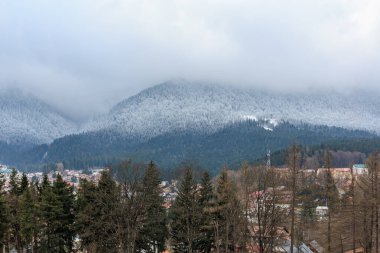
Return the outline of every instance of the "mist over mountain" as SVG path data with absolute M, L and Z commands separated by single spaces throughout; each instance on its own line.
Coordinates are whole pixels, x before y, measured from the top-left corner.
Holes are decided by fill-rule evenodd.
M 0 141 L 10 144 L 26 145 L 25 144 L 33 145 L 52 142 L 55 139 L 75 132 L 79 129 L 76 124 L 62 115 L 49 105 L 43 102 L 32 95 L 23 92 L 17 89 L 6 89 L 0 90 L 0 117 L 1 121 L 0 126 Z

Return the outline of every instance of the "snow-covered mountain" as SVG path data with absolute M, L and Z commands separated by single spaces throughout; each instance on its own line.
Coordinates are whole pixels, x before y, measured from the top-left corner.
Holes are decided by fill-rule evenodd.
M 377 96 L 370 93 L 363 94 L 359 93 L 344 94 L 337 92 L 273 92 L 200 83 L 194 83 L 183 81 L 171 81 L 145 90 L 140 93 L 121 102 L 111 109 L 109 114 L 96 118 L 85 127 L 85 131 L 94 131 L 104 129 L 111 129 L 127 135 L 143 138 L 149 138 L 173 131 L 192 130 L 199 132 L 211 133 L 231 123 L 248 120 L 262 121 L 264 129 L 271 130 L 282 121 L 288 121 L 294 123 L 305 123 L 374 131 L 380 134 L 380 101 Z
M 213 133 L 228 125 L 245 121 L 258 121 L 264 129 L 271 131 L 285 120 L 292 123 L 306 123 L 317 125 L 335 126 L 353 129 L 358 129 L 374 131 L 380 134 L 380 101 L 377 94 L 358 92 L 350 94 L 344 94 L 336 92 L 302 92 L 296 93 L 272 92 L 256 89 L 248 89 L 201 83 L 182 81 L 170 81 L 147 89 L 134 96 L 124 100 L 117 104 L 105 115 L 100 116 L 84 125 L 80 132 L 94 132 L 100 130 L 112 130 L 127 136 L 146 140 L 163 134 L 183 131 L 207 134 Z M 0 141 L 7 143 L 25 143 L 34 144 L 51 143 L 54 139 L 78 132 L 77 125 L 46 104 L 34 97 L 17 90 L 0 90 Z
M 61 115 L 51 107 L 33 96 L 29 94 L 26 94 L 19 90 L 8 89 L 0 90 L 0 141 L 10 144 L 37 144 L 48 143 L 59 137 L 75 132 L 77 129 L 76 125 L 68 119 Z
M 0 160 L 8 164 L 25 166 L 64 161 L 71 166 L 78 168 L 85 166 L 102 166 L 112 161 L 131 159 L 138 161 L 154 160 L 164 168 L 174 168 L 183 161 L 198 161 L 203 167 L 215 170 L 226 164 L 235 166 L 244 161 L 252 161 L 265 156 L 267 149 L 274 151 L 283 149 L 295 141 L 301 145 L 310 146 L 342 140 L 350 141 L 376 140 L 374 147 L 379 141 L 378 135 L 364 131 L 351 131 L 350 129 L 372 130 L 380 134 L 380 102 L 377 94 L 363 91 L 349 94 L 334 92 L 272 92 L 256 89 L 248 89 L 209 84 L 180 81 L 171 81 L 145 90 L 117 104 L 108 113 L 88 122 L 79 132 L 74 123 L 62 116 L 49 106 L 31 96 L 18 92 L 0 93 Z M 43 144 L 27 146 L 21 149 L 5 143 L 16 144 Z M 358 148 L 355 143 L 352 152 L 367 145 L 360 144 Z

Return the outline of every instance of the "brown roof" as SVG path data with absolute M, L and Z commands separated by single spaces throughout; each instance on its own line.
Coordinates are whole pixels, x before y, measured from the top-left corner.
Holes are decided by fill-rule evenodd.
M 364 253 L 364 248 L 362 247 L 357 248 L 355 249 L 355 253 Z M 345 251 L 345 253 L 354 253 L 354 252 L 353 248 L 352 250 Z

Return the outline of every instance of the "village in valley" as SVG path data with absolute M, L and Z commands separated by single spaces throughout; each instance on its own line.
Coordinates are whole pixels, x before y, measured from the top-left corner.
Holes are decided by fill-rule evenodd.
M 249 178 L 244 174 L 246 170 L 258 168 L 247 168 L 236 171 L 226 171 L 228 175 L 237 185 L 239 199 L 242 204 L 247 203 L 245 214 L 248 221 L 246 225 L 252 236 L 251 241 L 245 246 L 247 251 L 253 253 L 264 252 L 259 244 L 260 239 L 267 244 L 270 237 L 274 237 L 271 252 L 290 253 L 293 246 L 294 252 L 307 253 L 318 253 L 329 252 L 318 242 L 325 240 L 324 228 L 331 214 L 329 209 L 328 198 L 319 198 L 308 200 L 313 210 L 308 210 L 310 219 L 314 219 L 313 227 L 308 227 L 303 224 L 297 224 L 298 229 L 302 229 L 302 235 L 298 240 L 297 245 L 291 245 L 289 218 L 291 214 L 292 200 L 292 191 L 289 187 L 290 168 L 268 168 L 264 166 L 262 170 L 270 170 L 272 176 L 276 177 L 276 184 L 266 188 L 262 188 L 247 192 L 247 189 L 255 189 L 252 186 L 255 182 L 250 185 Z M 52 185 L 59 174 L 62 178 L 73 190 L 74 194 L 78 191 L 83 180 L 98 183 L 104 170 L 108 172 L 109 168 L 90 168 L 83 170 L 72 170 L 65 168 L 62 163 L 57 163 L 54 170 L 50 170 L 47 174 L 40 172 L 23 173 L 5 165 L 0 165 L 0 176 L 3 181 L 3 191 L 7 193 L 11 188 L 10 181 L 13 173 L 21 180 L 21 176 L 26 176 L 29 182 L 37 184 L 43 180 L 45 174 Z M 364 164 L 355 164 L 350 168 L 319 168 L 315 170 L 303 169 L 298 171 L 297 180 L 301 181 L 308 180 L 310 184 L 322 186 L 328 172 L 332 177 L 339 199 L 347 198 L 355 183 L 361 177 L 368 175 L 368 167 Z M 168 181 L 162 181 L 159 185 L 164 208 L 169 212 L 178 195 L 178 188 L 180 183 L 178 179 L 173 179 Z M 281 221 L 263 229 L 271 229 L 270 233 L 262 233 L 263 227 L 269 225 L 261 220 L 263 215 L 272 216 L 277 215 L 281 216 Z M 293 211 L 299 223 L 301 223 L 306 210 L 302 201 L 295 206 Z M 364 252 L 364 248 L 359 243 L 354 251 L 344 246 L 342 241 L 340 251 L 348 253 L 354 252 L 359 253 Z M 244 246 L 236 244 L 236 251 L 241 251 Z M 196 187 L 197 191 L 201 191 L 202 185 L 197 182 Z M 277 211 L 270 211 L 266 210 L 271 204 Z M 216 183 L 218 178 L 211 180 Z

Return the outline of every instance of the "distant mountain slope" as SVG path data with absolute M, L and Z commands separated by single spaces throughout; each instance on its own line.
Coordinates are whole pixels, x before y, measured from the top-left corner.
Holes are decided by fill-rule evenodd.
M 0 90 L 0 142 L 6 143 L 12 145 L 32 145 L 52 142 L 55 139 L 66 135 L 76 131 L 76 126 L 69 120 L 61 115 L 51 107 L 31 95 L 25 94 L 19 90 Z
M 191 160 L 212 171 L 216 171 L 226 165 L 234 167 L 245 161 L 252 162 L 266 154 L 268 148 L 274 152 L 282 149 L 295 142 L 304 145 L 314 145 L 323 143 L 328 141 L 355 138 L 374 138 L 376 135 L 363 131 L 354 131 L 341 128 L 321 126 L 315 126 L 304 124 L 296 126 L 285 122 L 270 130 L 266 122 L 258 122 L 249 120 L 228 125 L 213 133 L 196 133 L 192 131 L 175 131 L 152 138 L 144 142 L 124 136 L 116 132 L 108 131 L 99 131 L 67 136 L 56 140 L 51 145 L 41 145 L 19 155 L 22 159 L 16 160 L 10 156 L 8 162 L 15 162 L 22 167 L 28 168 L 30 164 L 39 164 L 63 161 L 70 167 L 82 168 L 88 166 L 96 166 L 108 164 L 122 160 L 129 159 L 136 161 L 144 161 L 155 160 L 162 169 L 173 169 L 184 161 Z
M 172 168 L 184 160 L 196 160 L 206 167 L 214 170 L 225 164 L 233 166 L 245 160 L 254 161 L 263 156 L 268 148 L 273 151 L 280 150 L 295 142 L 305 145 L 314 145 L 329 141 L 357 138 L 375 138 L 380 131 L 380 101 L 377 94 L 362 91 L 350 94 L 345 94 L 334 92 L 272 92 L 182 81 L 171 81 L 145 90 L 136 95 L 117 104 L 108 113 L 89 122 L 79 132 L 71 121 L 62 116 L 49 106 L 31 96 L 15 91 L 0 94 L 0 115 L 2 122 L 0 126 L 0 161 L 15 165 L 26 166 L 61 161 L 65 161 L 75 167 L 94 165 L 101 165 L 117 160 L 131 158 L 139 161 L 156 160 L 163 168 Z
M 145 90 L 140 93 L 117 104 L 107 115 L 95 119 L 86 126 L 85 130 L 95 131 L 103 129 L 111 129 L 127 135 L 142 138 L 149 138 L 176 130 L 180 130 L 212 133 L 228 124 L 248 119 L 272 119 L 276 122 L 283 120 L 295 123 L 301 122 L 318 125 L 336 126 L 353 129 L 363 129 L 380 132 L 380 101 L 377 96 L 370 93 L 358 93 L 345 95 L 337 92 L 269 92 L 261 90 L 254 90 L 199 83 L 192 83 L 184 81 L 171 81 Z

